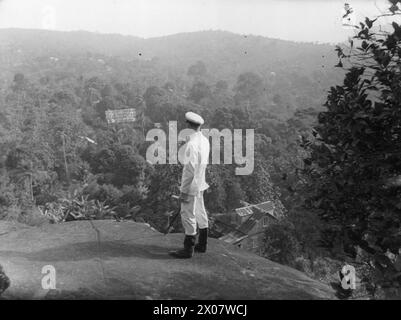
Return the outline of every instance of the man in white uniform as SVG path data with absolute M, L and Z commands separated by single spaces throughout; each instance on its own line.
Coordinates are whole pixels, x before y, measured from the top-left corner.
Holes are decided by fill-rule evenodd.
M 203 118 L 197 114 L 192 112 L 186 112 L 185 117 L 189 128 L 194 130 L 195 132 L 189 136 L 185 151 L 184 164 L 180 190 L 181 210 L 181 217 L 182 223 L 185 233 L 184 248 L 178 251 L 169 253 L 176 258 L 191 258 L 194 252 L 206 252 L 208 232 L 208 219 L 204 204 L 203 193 L 210 186 L 206 183 L 205 176 L 210 150 L 209 140 L 204 136 L 200 130 L 201 126 L 204 122 Z M 199 237 L 198 244 L 195 245 L 197 230 L 197 225 L 199 228 Z

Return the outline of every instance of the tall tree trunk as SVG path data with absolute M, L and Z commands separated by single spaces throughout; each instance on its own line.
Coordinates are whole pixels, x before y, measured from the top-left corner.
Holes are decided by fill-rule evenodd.
M 66 155 L 65 144 L 65 136 L 63 131 L 62 134 L 62 141 L 63 153 L 65 168 L 66 177 L 68 185 L 70 184 L 70 179 L 68 167 Z

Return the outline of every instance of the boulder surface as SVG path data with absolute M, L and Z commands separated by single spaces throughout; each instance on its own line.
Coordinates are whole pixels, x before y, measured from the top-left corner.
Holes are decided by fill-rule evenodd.
M 278 264 L 215 239 L 210 240 L 207 254 L 197 254 L 191 259 L 178 260 L 169 256 L 167 252 L 182 247 L 183 234 L 164 235 L 144 224 L 132 222 L 119 222 L 108 220 L 98 221 L 77 221 L 39 227 L 24 227 L 0 222 L 0 262 L 11 281 L 10 287 L 1 296 L 6 299 L 334 299 L 334 292 L 330 287 L 308 277 L 300 271 Z M 50 281 L 54 278 L 56 283 Z

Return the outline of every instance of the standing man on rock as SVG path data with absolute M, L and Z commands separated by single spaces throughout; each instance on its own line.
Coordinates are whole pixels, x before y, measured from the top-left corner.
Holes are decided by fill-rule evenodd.
M 185 116 L 188 128 L 193 129 L 195 132 L 189 136 L 185 150 L 184 163 L 180 189 L 181 213 L 181 219 L 183 227 L 185 231 L 184 248 L 169 254 L 177 258 L 191 258 L 194 252 L 206 252 L 208 232 L 208 219 L 204 204 L 203 193 L 210 186 L 206 183 L 205 176 L 210 150 L 209 140 L 201 133 L 201 126 L 204 122 L 203 118 L 198 114 L 191 112 L 187 112 Z M 197 225 L 199 228 L 199 237 L 198 242 L 195 246 L 197 229 Z

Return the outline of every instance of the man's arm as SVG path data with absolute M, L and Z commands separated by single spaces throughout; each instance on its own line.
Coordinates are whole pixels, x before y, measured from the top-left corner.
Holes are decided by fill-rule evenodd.
M 191 192 L 191 188 L 195 173 L 196 156 L 195 151 L 192 145 L 189 144 L 187 147 L 185 152 L 184 165 L 180 189 L 181 195 L 180 194 L 181 201 L 185 202 L 188 201 L 188 196 Z

